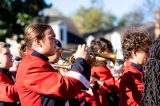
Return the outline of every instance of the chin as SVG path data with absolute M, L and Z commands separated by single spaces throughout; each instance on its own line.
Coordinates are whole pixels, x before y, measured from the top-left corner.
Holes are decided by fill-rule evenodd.
M 142 66 L 146 64 L 144 63 L 140 63 L 142 64 L 138 64 Z

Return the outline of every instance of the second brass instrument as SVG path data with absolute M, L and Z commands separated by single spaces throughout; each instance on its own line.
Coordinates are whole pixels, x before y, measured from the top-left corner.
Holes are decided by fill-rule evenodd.
M 90 56 L 88 60 L 87 61 L 92 63 L 92 62 L 96 61 L 96 57 L 95 59 L 96 56 L 99 57 L 105 58 L 111 61 L 115 64 L 116 60 L 116 55 L 115 54 L 107 53 L 100 53 L 90 52 Z M 73 49 L 68 49 L 62 48 L 62 53 L 66 51 L 66 54 L 68 52 L 69 53 L 70 51 L 71 55 L 68 57 L 63 57 L 62 55 L 62 58 L 70 63 L 74 63 L 75 60 L 73 54 L 74 53 L 77 51 Z

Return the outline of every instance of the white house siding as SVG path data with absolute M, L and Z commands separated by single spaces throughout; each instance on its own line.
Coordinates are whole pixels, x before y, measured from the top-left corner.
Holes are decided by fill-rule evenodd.
M 50 23 L 50 24 L 54 31 L 56 35 L 56 39 L 60 40 L 64 48 L 66 46 L 68 42 L 67 41 L 67 37 L 68 39 L 67 34 L 67 26 L 61 21 L 56 22 Z
M 13 59 L 16 55 L 17 57 L 19 53 L 19 49 L 20 45 L 16 40 L 17 39 L 15 35 L 13 38 L 14 39 L 8 38 L 6 38 L 6 43 L 10 44 L 10 50 L 13 56 Z
M 123 59 L 122 47 L 121 40 L 121 36 L 118 32 L 114 32 L 111 36 L 111 40 L 113 47 L 113 49 L 117 51 L 117 59 Z

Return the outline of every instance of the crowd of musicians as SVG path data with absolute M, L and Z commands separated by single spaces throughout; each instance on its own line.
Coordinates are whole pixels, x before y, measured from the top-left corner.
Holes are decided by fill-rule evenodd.
M 124 59 L 121 63 L 117 60 L 114 61 L 108 56 L 113 55 L 113 48 L 110 41 L 102 37 L 97 37 L 91 41 L 90 47 L 88 47 L 84 44 L 79 44 L 72 56 L 73 61 L 68 61 L 62 58 L 61 54 L 63 51 L 63 44 L 57 40 L 54 31 L 50 25 L 42 24 L 32 24 L 27 26 L 24 32 L 24 42 L 19 49 L 19 55 L 14 60 L 8 44 L 4 42 L 0 42 L 0 106 L 160 106 L 160 82 L 157 80 L 160 80 L 160 39 L 151 40 L 150 35 L 146 30 L 136 27 L 128 28 L 123 32 L 122 47 Z M 114 75 L 114 67 L 116 63 L 119 63 L 121 67 L 115 71 L 119 74 Z M 107 55 L 106 57 L 97 54 Z

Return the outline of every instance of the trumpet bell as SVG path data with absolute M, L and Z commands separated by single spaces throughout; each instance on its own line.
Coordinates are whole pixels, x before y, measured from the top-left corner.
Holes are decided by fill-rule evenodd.
M 111 61 L 115 64 L 116 63 L 116 59 L 117 59 L 115 54 L 107 53 L 95 53 L 95 56 L 101 57 L 107 59 Z

